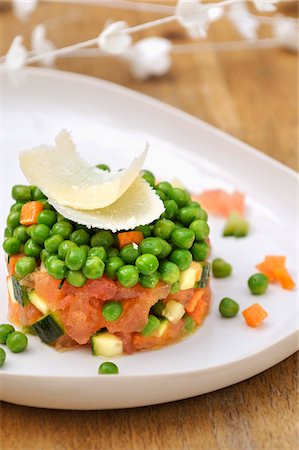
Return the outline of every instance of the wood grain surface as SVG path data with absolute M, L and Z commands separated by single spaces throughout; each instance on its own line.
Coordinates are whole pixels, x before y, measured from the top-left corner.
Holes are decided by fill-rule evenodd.
M 157 450 L 296 450 L 298 445 L 298 357 L 294 355 L 267 371 L 246 381 L 219 391 L 191 399 L 163 405 L 129 410 L 109 411 L 58 411 L 29 408 L 2 403 L 0 413 L 1 426 L 0 443 L 1 450 L 128 450 L 142 449 Z M 297 89 L 298 77 L 297 56 L 282 49 L 220 53 L 209 51 L 174 56 L 173 70 L 166 76 L 142 82 L 134 80 L 125 64 L 110 58 L 89 59 L 67 58 L 59 60 L 57 64 L 59 69 L 82 73 L 109 80 L 155 97 L 182 109 L 234 135 L 294 169 L 298 168 L 298 100 Z M 24 34 L 27 43 L 33 26 L 43 21 L 47 21 L 48 34 L 58 47 L 96 36 L 109 18 L 126 20 L 133 25 L 158 17 L 153 14 L 91 6 L 81 5 L 41 3 L 29 22 L 21 24 L 13 16 L 9 2 L 1 1 L 0 6 L 0 40 L 1 54 L 5 53 L 13 37 L 17 34 Z M 235 39 L 239 36 L 230 24 L 224 21 L 211 29 L 211 39 Z M 169 25 L 155 30 L 159 35 L 170 38 L 175 42 L 185 42 L 187 37 L 178 25 Z M 296 14 L 296 2 L 284 6 L 288 14 Z

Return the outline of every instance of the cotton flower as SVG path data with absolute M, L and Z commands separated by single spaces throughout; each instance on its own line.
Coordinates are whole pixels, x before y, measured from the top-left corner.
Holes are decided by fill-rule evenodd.
M 127 50 L 130 47 L 132 40 L 130 35 L 124 31 L 128 28 L 128 24 L 122 20 L 118 22 L 114 22 L 108 25 L 100 34 L 98 38 L 98 44 L 100 48 L 104 51 L 108 53 L 115 54 L 120 54 Z
M 275 2 L 276 3 L 281 0 L 257 0 L 253 2 L 257 10 L 264 12 L 271 12 L 276 10 Z
M 205 38 L 207 35 L 208 29 L 211 23 L 212 22 L 219 19 L 223 14 L 223 8 L 215 6 L 211 7 L 208 7 L 207 4 L 203 5 L 200 0 L 178 0 L 176 8 L 176 16 L 177 20 L 187 31 L 191 38 Z
M 294 51 L 299 52 L 299 29 L 295 21 L 285 19 L 281 19 L 283 20 L 278 20 L 273 29 L 274 35 L 280 39 L 282 45 L 287 48 Z
M 228 12 L 228 16 L 242 36 L 247 39 L 253 39 L 257 37 L 257 30 L 259 26 L 259 19 L 249 14 L 249 12 L 246 7 L 244 3 L 235 3 L 230 6 Z
M 171 53 L 172 45 L 170 41 L 166 39 L 158 37 L 149 37 L 139 41 L 128 50 L 123 56 L 129 63 L 131 71 L 134 77 L 140 80 L 144 80 L 152 76 L 162 76 L 169 72 L 172 64 Z
M 40 24 L 35 27 L 32 32 L 31 37 L 31 48 L 35 54 L 45 54 L 50 52 L 54 50 L 55 46 L 52 41 L 46 39 L 46 29 L 44 25 Z M 51 66 L 55 63 L 55 58 L 51 55 L 47 55 L 40 60 L 41 64 L 45 66 Z
M 36 8 L 38 0 L 13 0 L 13 10 L 18 19 L 19 19 L 24 22 L 25 22 Z
M 28 53 L 26 49 L 23 45 L 23 37 L 19 35 L 14 38 L 14 39 L 6 55 L 4 63 L 8 70 L 14 70 L 19 69 L 24 66 L 27 58 L 27 53 Z

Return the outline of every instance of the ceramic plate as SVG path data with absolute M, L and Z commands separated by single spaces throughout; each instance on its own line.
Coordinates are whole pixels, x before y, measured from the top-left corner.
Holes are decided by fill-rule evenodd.
M 241 314 L 233 319 L 221 319 L 218 312 L 219 301 L 226 296 L 236 299 L 242 310 L 257 301 L 248 291 L 247 278 L 255 272 L 255 265 L 267 254 L 287 255 L 287 265 L 293 277 L 296 277 L 296 176 L 294 172 L 246 145 L 203 122 L 165 104 L 113 84 L 84 76 L 42 69 L 27 69 L 25 78 L 15 87 L 1 74 L 2 99 L 1 176 L 1 237 L 10 202 L 11 185 L 25 181 L 18 165 L 18 151 L 42 143 L 51 143 L 58 132 L 63 128 L 70 130 L 82 154 L 92 163 L 106 162 L 114 168 L 121 168 L 149 142 L 152 148 L 145 167 L 154 171 L 159 179 L 178 179 L 190 190 L 196 192 L 209 188 L 239 189 L 247 194 L 248 216 L 251 226 L 250 235 L 245 239 L 222 238 L 223 219 L 210 219 L 213 257 L 220 256 L 230 261 L 234 269 L 233 276 L 222 281 L 214 280 L 212 284 L 213 302 L 211 313 L 200 329 L 188 339 L 164 349 L 121 357 L 116 360 L 120 372 L 119 376 L 98 376 L 97 370 L 102 358 L 93 357 L 87 348 L 61 354 L 41 343 L 37 337 L 29 337 L 30 345 L 26 352 L 16 355 L 7 352 L 7 362 L 1 370 L 1 396 L 4 401 L 30 406 L 69 409 L 100 409 L 133 407 L 177 400 L 209 392 L 238 382 L 269 368 L 297 350 L 296 320 L 297 312 L 296 291 L 288 292 L 276 285 L 270 285 L 266 295 L 258 299 L 270 316 L 258 329 L 249 328 L 245 323 Z M 1 323 L 7 320 L 5 279 L 6 271 L 3 252 L 1 258 Z

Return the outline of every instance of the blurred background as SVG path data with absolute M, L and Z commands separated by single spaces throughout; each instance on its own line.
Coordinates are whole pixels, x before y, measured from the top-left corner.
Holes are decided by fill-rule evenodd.
M 292 168 L 298 168 L 297 154 L 298 134 L 298 54 L 285 47 L 278 46 L 274 48 L 260 49 L 228 50 L 224 51 L 213 47 L 199 48 L 183 53 L 173 53 L 172 58 L 173 63 L 169 72 L 162 76 L 152 76 L 145 80 L 138 80 L 134 78 L 125 61 L 112 56 L 90 57 L 71 55 L 57 59 L 54 65 L 57 69 L 85 74 L 111 81 L 159 99 L 190 113 L 254 146 Z M 39 1 L 26 21 L 20 20 L 13 11 L 12 0 L 1 0 L 0 7 L 0 55 L 5 55 L 14 37 L 19 34 L 24 35 L 24 43 L 29 47 L 30 35 L 37 24 L 45 24 L 48 37 L 58 48 L 96 37 L 108 21 L 126 20 L 130 26 L 147 22 L 167 15 L 163 10 L 156 12 L 155 5 L 172 6 L 176 2 L 161 0 L 148 0 L 146 5 L 138 0 L 123 3 L 122 8 L 119 1 L 110 0 L 99 4 L 94 0 L 87 0 L 70 2 L 48 1 Z M 217 42 L 242 40 L 242 37 L 232 22 L 225 17 L 210 25 L 207 38 L 192 41 L 183 27 L 175 22 L 159 26 L 133 35 L 134 41 L 148 36 L 158 36 L 171 40 L 173 44 L 179 44 L 199 42 Z M 295 18 L 298 12 L 298 1 L 293 1 L 279 2 L 278 13 Z M 263 23 L 259 30 L 259 36 L 264 38 L 271 35 L 271 27 Z

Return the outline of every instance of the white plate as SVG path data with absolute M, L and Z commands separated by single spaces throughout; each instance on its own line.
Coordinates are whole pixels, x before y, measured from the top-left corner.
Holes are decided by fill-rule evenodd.
M 268 254 L 287 255 L 287 265 L 294 278 L 296 274 L 296 173 L 235 139 L 184 113 L 157 101 L 113 84 L 84 76 L 41 69 L 28 69 L 26 78 L 16 89 L 1 75 L 3 117 L 1 150 L 3 166 L 1 177 L 2 229 L 11 202 L 10 191 L 12 185 L 25 181 L 18 167 L 18 151 L 42 143 L 50 143 L 62 127 L 71 130 L 81 152 L 93 163 L 107 162 L 117 169 L 124 166 L 130 158 L 143 148 L 147 139 L 151 145 L 151 152 L 146 166 L 156 172 L 158 178 L 178 178 L 190 189 L 197 192 L 204 188 L 238 188 L 248 194 L 249 219 L 252 226 L 250 236 L 244 239 L 220 238 L 223 220 L 211 220 L 213 255 L 227 258 L 234 267 L 233 277 L 222 281 L 213 281 L 214 302 L 211 313 L 201 328 L 189 338 L 175 345 L 160 350 L 121 357 L 116 360 L 120 370 L 120 376 L 99 376 L 96 371 L 102 359 L 91 356 L 87 349 L 60 354 L 40 342 L 37 337 L 31 337 L 28 351 L 14 356 L 7 350 L 7 363 L 1 370 L 1 396 L 4 401 L 31 406 L 72 409 L 99 409 L 133 407 L 160 403 L 186 398 L 222 388 L 250 377 L 276 364 L 297 350 L 296 326 L 296 292 L 283 291 L 279 286 L 271 285 L 266 295 L 256 299 L 247 290 L 247 279 L 255 270 L 254 266 Z M 239 302 L 241 310 L 257 301 L 268 311 L 269 317 L 259 329 L 248 328 L 240 313 L 237 318 L 228 320 L 220 318 L 217 310 L 220 299 L 228 295 Z M 6 321 L 5 257 L 1 253 L 1 322 Z

